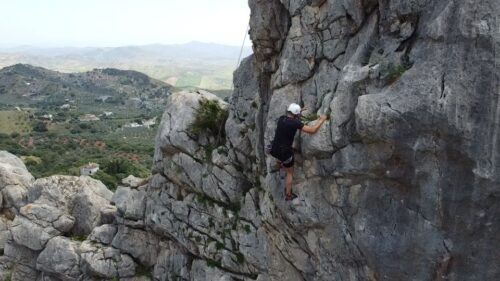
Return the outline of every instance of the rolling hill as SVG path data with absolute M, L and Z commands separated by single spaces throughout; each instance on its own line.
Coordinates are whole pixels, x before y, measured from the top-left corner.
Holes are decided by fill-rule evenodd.
M 181 88 L 186 87 L 200 88 L 212 90 L 230 89 L 232 81 L 232 74 L 236 66 L 240 52 L 240 47 L 198 42 L 191 42 L 186 44 L 170 45 L 160 45 L 130 46 L 110 48 L 96 48 L 92 47 L 84 48 L 45 48 L 23 47 L 4 49 L 0 49 L 0 68 L 20 63 L 35 65 L 49 69 L 68 73 L 89 71 L 96 68 L 113 68 L 139 71 L 157 79 Z M 249 56 L 252 52 L 250 47 L 244 47 L 242 57 Z
M 166 83 L 153 79 L 142 73 L 128 70 L 121 70 L 109 68 L 105 69 L 96 69 L 91 71 L 79 73 L 64 73 L 24 64 L 18 64 L 0 69 L 0 104 L 7 105 L 32 105 L 39 104 L 60 106 L 71 101 L 83 105 L 92 105 L 99 102 L 118 105 L 122 105 L 131 100 L 146 103 L 157 103 L 167 97 L 172 87 Z

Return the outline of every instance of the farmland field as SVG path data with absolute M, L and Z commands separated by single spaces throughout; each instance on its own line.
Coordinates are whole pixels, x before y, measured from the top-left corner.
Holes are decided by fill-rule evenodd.
M 15 110 L 5 110 L 0 112 L 0 133 L 7 134 L 18 133 L 22 134 L 31 132 L 31 126 L 29 118 L 29 113 Z

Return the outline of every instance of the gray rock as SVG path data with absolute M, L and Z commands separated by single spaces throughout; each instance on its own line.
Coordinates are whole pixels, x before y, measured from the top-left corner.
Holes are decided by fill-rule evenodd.
M 12 223 L 11 228 L 12 237 L 17 244 L 24 246 L 30 249 L 35 251 L 39 251 L 43 249 L 48 241 L 52 238 L 61 234 L 58 230 L 50 226 L 45 227 L 34 222 L 22 216 L 17 216 Z
M 22 160 L 17 157 L 16 156 L 5 151 L 0 151 L 0 190 L 9 185 L 12 186 L 18 186 L 29 187 L 33 183 L 34 179 L 32 175 L 28 171 Z
M 45 274 L 39 274 L 37 279 L 35 280 L 38 281 L 57 281 L 62 280 L 58 278 L 48 274 L 43 273 Z
M 99 278 L 115 278 L 134 277 L 136 265 L 132 258 L 125 254 L 120 254 L 119 250 L 109 247 L 104 247 L 99 244 L 84 241 L 81 245 L 80 249 L 81 253 L 81 269 L 86 276 L 91 276 Z
M 222 271 L 215 267 L 209 267 L 205 261 L 201 260 L 195 260 L 192 265 L 191 272 L 191 280 L 196 281 L 210 280 L 233 281 L 237 280 L 231 274 L 227 272 Z
M 132 175 L 129 175 L 129 176 L 123 179 L 122 182 L 123 184 L 132 188 L 137 188 L 143 185 L 147 182 L 146 179 L 139 178 Z
M 101 182 L 88 177 L 53 176 L 48 178 L 38 179 L 29 191 L 28 197 L 28 201 L 52 206 L 60 209 L 75 218 L 75 224 L 71 232 L 77 235 L 88 235 L 94 227 L 100 224 L 101 218 L 101 209 L 109 205 L 113 193 L 107 189 Z
M 165 113 L 162 119 L 159 131 L 156 138 L 157 144 L 155 154 L 155 163 L 160 162 L 164 155 L 172 155 L 180 152 L 192 155 L 196 154 L 200 148 L 198 143 L 194 140 L 187 129 L 194 119 L 194 114 L 195 110 L 199 105 L 199 99 L 217 100 L 223 107 L 227 106 L 226 103 L 213 94 L 202 91 L 195 92 L 197 93 L 184 92 L 173 94 L 169 96 Z M 175 118 L 175 116 L 183 116 L 183 118 Z
M 3 280 L 8 280 L 8 278 L 10 278 L 12 274 L 12 266 L 13 266 L 12 262 L 10 262 L 6 256 L 1 256 L 0 259 L 0 279 Z
M 80 260 L 79 251 L 77 243 L 71 241 L 67 238 L 59 236 L 49 241 L 44 249 L 39 255 L 36 261 L 36 268 L 40 271 L 48 273 L 61 280 L 77 280 L 80 275 L 80 271 L 79 264 Z
M 58 209 L 49 205 L 43 204 L 38 204 L 28 204 L 20 209 L 20 215 L 34 223 L 44 228 L 48 227 L 52 227 L 61 233 L 65 233 L 69 232 L 72 228 L 75 222 L 75 218 L 69 215 L 65 214 Z
M 117 226 L 113 225 L 103 225 L 98 227 L 94 228 L 90 235 L 89 234 L 88 240 L 97 242 L 106 245 L 110 245 L 117 231 Z
M 182 281 L 186 280 L 190 280 L 190 268 L 191 262 L 189 257 L 178 250 L 174 248 L 172 249 L 167 248 L 162 250 L 159 255 L 156 263 L 154 269 L 153 274 L 154 280 L 165 281 L 172 279 L 174 276 Z
M 39 252 L 30 249 L 26 247 L 22 246 L 18 244 L 10 237 L 9 237 L 6 242 L 4 246 L 4 256 L 8 258 L 8 260 L 16 265 L 24 265 L 30 267 L 34 269 L 36 268 L 36 260 Z
M 18 264 L 13 267 L 13 268 L 11 272 L 11 280 L 14 281 L 19 281 L 36 280 L 39 272 L 35 269 L 31 267 L 22 264 Z
M 17 211 L 20 208 L 26 204 L 27 194 L 27 188 L 21 185 L 8 185 L 3 188 L 2 192 L 3 204 L 4 208 L 12 208 Z
M 126 278 L 122 278 L 119 280 L 128 281 L 149 281 L 154 280 L 146 276 L 137 276 L 135 277 Z
M 326 121 L 317 133 L 313 135 L 303 133 L 301 136 L 301 146 L 302 154 L 307 155 L 311 157 L 324 158 L 331 158 L 334 150 L 333 142 L 332 141 L 329 121 Z M 314 126 L 317 121 L 312 121 L 308 126 Z
M 144 217 L 145 203 L 145 199 L 146 193 L 142 190 L 133 190 L 129 187 L 119 187 L 113 196 L 112 200 L 115 204 L 117 208 L 119 214 L 124 218 L 130 220 L 142 220 Z
M 4 217 L 0 216 L 0 250 L 4 250 L 4 246 L 7 240 L 10 236 L 10 229 L 11 221 Z
M 115 221 L 115 217 L 117 213 L 117 208 L 114 206 L 106 205 L 100 209 L 100 214 L 101 220 L 100 224 L 111 224 Z
M 159 241 L 155 235 L 142 230 L 133 229 L 128 227 L 123 226 L 119 226 L 118 231 L 112 242 L 112 246 L 120 250 L 125 253 L 129 254 L 136 259 L 142 264 L 149 266 L 153 266 L 155 264 L 158 254 L 159 249 L 158 247 Z

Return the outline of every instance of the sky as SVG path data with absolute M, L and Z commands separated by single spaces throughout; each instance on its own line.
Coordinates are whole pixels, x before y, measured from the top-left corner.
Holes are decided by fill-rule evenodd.
M 87 47 L 91 46 L 102 47 L 111 47 L 131 45 L 162 44 L 178 44 L 196 41 L 229 45 L 241 46 L 248 24 L 250 11 L 248 7 L 248 0 L 0 0 L 0 47 L 32 46 L 41 47 Z M 246 45 L 250 45 L 247 38 Z

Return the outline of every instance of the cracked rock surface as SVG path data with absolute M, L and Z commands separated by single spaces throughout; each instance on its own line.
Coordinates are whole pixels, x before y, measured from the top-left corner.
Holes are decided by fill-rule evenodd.
M 229 118 L 226 124 L 226 143 L 205 155 L 210 139 L 190 136 L 186 124 L 203 93 L 174 95 L 166 111 L 157 140 L 154 174 L 147 191 L 145 226 L 178 247 L 169 258 L 166 249 L 159 256 L 163 264 L 155 272 L 173 272 L 185 279 L 205 278 L 267 280 L 494 280 L 500 277 L 499 254 L 491 252 L 491 245 L 498 247 L 500 174 L 499 169 L 500 109 L 495 51 L 499 43 L 494 14 L 500 11 L 497 1 L 430 1 L 251 0 L 250 35 L 254 45 L 254 55 L 244 60 L 235 74 L 233 95 L 228 105 Z M 283 200 L 283 182 L 274 168 L 274 160 L 265 155 L 263 147 L 273 138 L 276 121 L 291 101 L 301 103 L 309 109 L 308 114 L 328 114 L 330 118 L 315 136 L 300 134 L 295 141 L 296 155 L 294 190 L 300 197 L 290 203 Z M 174 266 L 163 265 L 175 256 L 180 261 Z
M 254 54 L 244 60 L 234 76 L 234 92 L 228 103 L 205 91 L 176 93 L 170 96 L 157 134 L 152 177 L 147 182 L 131 178 L 113 194 L 93 179 L 56 176 L 35 181 L 18 158 L 0 151 L 0 186 L 3 212 L 0 218 L 0 241 L 5 253 L 0 258 L 0 277 L 10 274 L 13 280 L 245 280 L 272 281 L 289 280 L 500 280 L 500 233 L 500 98 L 496 51 L 500 45 L 495 15 L 500 13 L 500 2 L 493 0 L 434 0 L 416 1 L 382 0 L 248 0 L 251 9 L 250 30 Z M 307 115 L 324 114 L 331 116 L 316 135 L 299 134 L 295 141 L 296 160 L 293 189 L 300 196 L 291 202 L 284 202 L 284 183 L 275 167 L 275 161 L 265 154 L 264 147 L 273 137 L 276 120 L 291 102 L 301 103 L 309 109 Z M 209 135 L 193 134 L 189 128 L 201 99 L 215 100 L 230 112 L 225 127 L 226 138 L 221 141 Z

